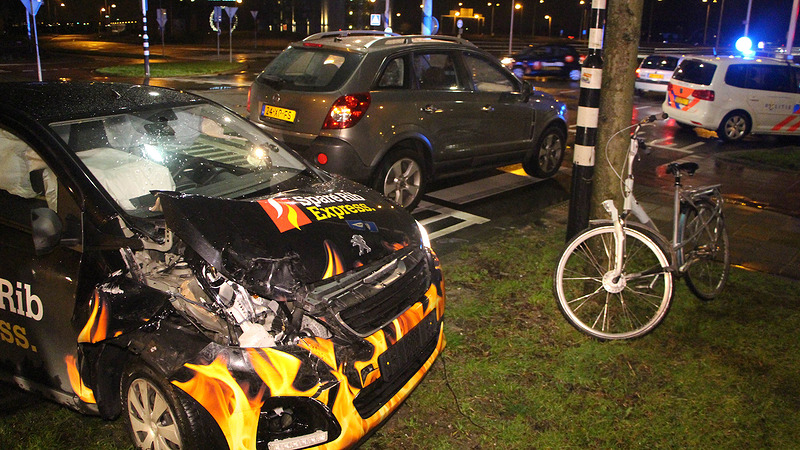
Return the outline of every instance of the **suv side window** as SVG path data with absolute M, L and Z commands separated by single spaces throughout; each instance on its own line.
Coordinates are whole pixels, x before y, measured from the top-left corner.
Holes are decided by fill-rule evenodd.
M 795 92 L 795 87 L 792 81 L 790 67 L 786 66 L 770 65 L 759 65 L 753 64 L 749 65 L 739 64 L 731 65 L 726 73 L 725 82 L 732 86 L 750 89 L 780 92 Z
M 463 90 L 465 86 L 464 81 L 459 79 L 453 55 L 448 52 L 432 52 L 428 53 L 414 53 L 414 72 L 419 84 L 420 89 L 427 90 Z
M 504 72 L 500 68 L 490 64 L 487 60 L 476 55 L 468 53 L 464 55 L 464 60 L 466 64 L 476 92 L 512 92 L 517 90 L 517 84 Z
M 397 57 L 390 60 L 384 67 L 383 71 L 378 80 L 378 88 L 383 89 L 402 89 L 407 87 L 406 62 L 404 57 Z

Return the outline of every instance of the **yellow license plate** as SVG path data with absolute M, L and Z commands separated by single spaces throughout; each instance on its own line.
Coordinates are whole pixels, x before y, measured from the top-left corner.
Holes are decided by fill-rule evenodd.
M 261 115 L 264 117 L 268 117 L 288 122 L 294 122 L 296 114 L 296 111 L 288 109 L 282 108 L 277 107 L 269 105 L 263 105 Z
M 654 73 L 650 73 L 652 74 L 649 74 L 649 78 L 654 79 L 663 79 L 663 75 Z
M 689 99 L 687 98 L 679 97 L 675 97 L 675 102 L 681 105 L 688 105 L 689 101 Z

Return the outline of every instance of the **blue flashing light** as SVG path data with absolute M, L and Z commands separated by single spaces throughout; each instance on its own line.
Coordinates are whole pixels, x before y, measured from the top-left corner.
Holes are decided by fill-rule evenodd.
M 753 54 L 752 43 L 751 39 L 745 36 L 746 37 L 741 37 L 735 42 L 735 47 L 738 51 L 747 56 Z

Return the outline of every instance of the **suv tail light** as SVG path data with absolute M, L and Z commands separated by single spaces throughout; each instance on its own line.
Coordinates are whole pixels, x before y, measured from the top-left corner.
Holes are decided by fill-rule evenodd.
M 715 94 L 713 90 L 694 90 L 691 95 L 696 98 L 701 100 L 714 101 L 715 97 Z
M 251 100 L 252 86 L 248 91 L 247 100 L 246 109 L 248 113 L 251 111 Z
M 343 96 L 337 99 L 333 104 L 330 109 L 323 125 L 323 129 L 344 129 L 354 126 L 366 112 L 371 102 L 371 98 L 369 93 L 357 93 Z

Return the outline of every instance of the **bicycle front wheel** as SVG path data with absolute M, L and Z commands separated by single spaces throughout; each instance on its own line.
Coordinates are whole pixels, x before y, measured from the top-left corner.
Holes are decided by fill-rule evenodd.
M 681 237 L 682 271 L 686 278 L 687 287 L 699 298 L 705 300 L 712 300 L 722 291 L 729 275 L 730 263 L 730 254 L 728 237 L 722 214 L 715 214 L 716 208 L 713 202 L 708 199 L 702 199 L 693 206 L 685 204 L 679 221 L 679 236 Z
M 602 340 L 630 339 L 640 337 L 654 330 L 664 319 L 669 309 L 673 294 L 673 276 L 669 269 L 670 264 L 662 240 L 655 236 L 652 231 L 636 224 L 628 224 L 625 229 L 626 241 L 622 276 L 615 280 L 612 274 L 615 258 L 615 239 L 612 225 L 595 227 L 584 231 L 569 242 L 558 263 L 554 278 L 554 289 L 560 311 L 575 328 L 584 333 Z

